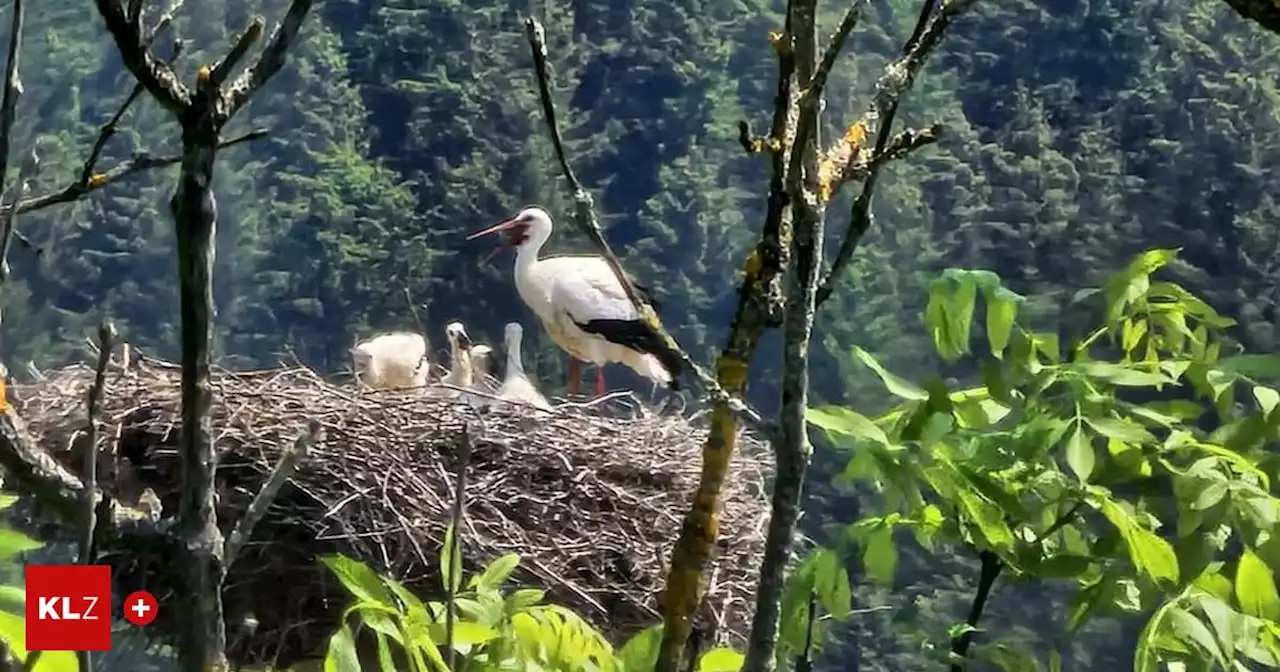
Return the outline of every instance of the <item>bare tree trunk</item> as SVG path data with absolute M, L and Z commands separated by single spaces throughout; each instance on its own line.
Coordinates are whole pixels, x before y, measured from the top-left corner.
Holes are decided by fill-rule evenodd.
M 182 374 L 182 431 L 179 447 L 182 489 L 177 530 L 180 542 L 190 554 L 185 567 L 190 602 L 186 611 L 188 622 L 182 631 L 179 655 L 183 669 L 194 670 L 207 665 L 215 669 L 226 668 L 225 651 L 226 640 L 220 590 L 225 571 L 223 537 L 216 523 L 215 478 L 217 457 L 212 438 L 210 413 L 212 394 L 209 381 L 214 308 L 212 279 L 215 253 L 216 208 L 212 186 L 218 131 L 211 113 L 195 108 L 186 114 L 198 117 L 183 123 L 183 161 L 178 187 L 169 204 L 176 226 L 180 307 Z

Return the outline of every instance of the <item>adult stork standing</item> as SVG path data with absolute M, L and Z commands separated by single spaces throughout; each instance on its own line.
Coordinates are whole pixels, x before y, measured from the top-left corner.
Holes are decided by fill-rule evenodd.
M 544 209 L 535 206 L 523 209 L 514 217 L 468 236 L 468 240 L 501 232 L 505 233 L 504 245 L 517 248 L 514 275 L 516 287 L 523 301 L 532 309 L 554 341 L 570 354 L 570 394 L 577 394 L 582 360 L 596 365 L 596 391 L 599 396 L 606 392 L 603 367 L 608 362 L 622 363 L 654 382 L 678 390 L 682 364 L 679 354 L 666 346 L 662 338 L 644 322 L 606 260 L 598 255 L 566 255 L 539 259 L 538 255 L 553 231 L 552 219 Z M 642 299 L 657 311 L 659 307 L 647 288 L 631 280 Z

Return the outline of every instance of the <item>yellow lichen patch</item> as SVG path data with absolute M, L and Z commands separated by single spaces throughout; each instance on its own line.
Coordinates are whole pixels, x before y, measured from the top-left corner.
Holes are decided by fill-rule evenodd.
M 775 47 L 779 44 L 783 37 L 783 33 L 780 31 L 770 31 L 768 34 L 768 39 L 771 45 Z
M 736 393 L 744 388 L 747 379 L 749 367 L 746 362 L 729 355 L 722 355 L 717 362 L 717 376 L 722 386 L 730 393 Z M 715 425 L 713 420 L 713 432 Z
M 7 386 L 4 378 L 0 376 L 0 412 L 8 411 L 9 405 L 7 398 Z
M 762 263 L 759 251 L 758 249 L 752 251 L 744 264 L 742 272 L 743 276 L 743 280 L 754 278 L 759 274 Z
M 211 77 L 211 71 L 208 65 L 202 65 L 197 72 L 197 82 L 202 85 L 207 84 Z
M 89 177 L 87 184 L 89 188 L 96 189 L 105 185 L 108 179 L 106 174 L 98 173 Z
M 759 153 L 765 151 L 765 143 L 764 139 L 760 138 L 754 138 L 751 140 L 752 148 L 752 152 Z
M 772 137 L 769 137 L 768 144 L 769 148 L 773 151 L 782 151 L 782 143 L 780 139 Z
M 866 128 L 863 121 L 858 121 L 849 127 L 846 132 L 843 139 L 846 144 L 855 149 L 861 145 L 866 136 Z

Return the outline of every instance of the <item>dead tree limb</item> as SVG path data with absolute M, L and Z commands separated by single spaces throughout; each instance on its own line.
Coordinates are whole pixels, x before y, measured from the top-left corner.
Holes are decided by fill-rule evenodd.
M 536 18 L 527 17 L 525 21 L 526 35 L 532 51 L 543 113 L 560 166 L 573 194 L 576 209 L 574 221 L 609 265 L 630 301 L 647 325 L 663 340 L 665 345 L 679 355 L 685 368 L 692 372 L 709 397 L 716 402 L 725 404 L 752 425 L 762 428 L 763 424 L 758 413 L 739 398 L 733 396 L 696 362 L 665 328 L 651 306 L 642 299 L 604 236 L 594 211 L 593 199 L 577 177 L 569 162 L 558 123 L 551 91 L 549 62 L 544 28 Z
M 179 283 L 182 363 L 182 433 L 179 445 L 182 493 L 179 504 L 177 526 L 187 578 L 188 597 L 179 637 L 179 659 L 182 669 L 192 671 L 227 670 L 226 639 L 220 591 L 226 572 L 225 544 L 216 523 L 215 502 L 216 451 L 211 437 L 210 414 L 212 395 L 209 379 L 213 325 L 213 297 L 214 235 L 217 212 L 212 184 L 221 131 L 226 124 L 271 77 L 283 67 L 287 53 L 311 7 L 313 0 L 294 0 L 257 61 L 225 89 L 219 79 L 227 77 L 262 31 L 263 19 L 256 16 L 221 63 L 200 68 L 194 89 L 181 82 L 170 65 L 152 55 L 141 24 L 141 0 L 131 0 L 127 10 L 120 0 L 95 0 L 95 4 L 132 75 L 149 93 L 178 119 L 182 129 L 182 151 L 178 184 L 170 203 L 176 229 Z
M 785 182 L 794 230 L 791 253 L 794 269 L 790 274 L 784 312 L 783 376 L 778 432 L 773 442 L 776 470 L 770 518 L 743 672 L 762 672 L 773 669 L 781 595 L 795 527 L 800 511 L 800 498 L 811 451 L 807 436 L 805 416 L 809 381 L 809 349 L 815 313 L 815 297 L 820 276 L 825 224 L 819 181 L 818 154 L 822 93 L 830 73 L 867 0 L 853 0 L 821 60 L 817 62 L 816 31 L 817 0 L 792 0 L 790 21 L 794 35 L 794 74 L 801 91 L 795 103 L 795 131 Z
M 95 377 L 86 398 L 86 442 L 83 473 L 84 485 L 81 496 L 81 535 L 79 547 L 78 564 L 85 565 L 93 564 L 96 558 L 95 537 L 97 514 L 97 502 L 98 427 L 98 410 L 101 404 L 105 385 L 106 371 L 110 362 L 114 339 L 116 335 L 114 324 L 104 320 L 98 330 L 98 354 L 95 369 Z M 92 670 L 91 651 L 77 651 L 80 670 Z
M 861 175 L 850 169 L 841 179 L 862 178 L 863 186 L 851 209 L 850 219 L 836 256 L 822 280 L 816 297 L 819 307 L 830 297 L 863 237 L 873 223 L 871 207 L 880 168 L 886 163 L 875 158 L 893 152 L 892 126 L 901 100 L 928 57 L 938 45 L 952 21 L 977 0 L 949 0 L 938 10 L 938 0 L 924 0 L 915 28 L 903 48 L 900 57 L 888 65 L 877 83 L 877 92 L 861 119 L 852 126 L 842 142 L 857 144 L 874 127 L 876 140 Z M 941 128 L 935 126 L 933 132 L 919 133 L 916 147 L 933 142 Z M 861 156 L 860 147 L 852 147 L 849 159 L 854 162 Z M 915 144 L 907 140 L 899 142 L 903 145 Z

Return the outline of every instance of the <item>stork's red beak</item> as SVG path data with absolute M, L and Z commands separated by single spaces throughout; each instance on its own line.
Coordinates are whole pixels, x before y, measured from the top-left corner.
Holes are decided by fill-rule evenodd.
M 509 219 L 487 228 L 479 231 L 467 236 L 466 240 L 472 240 L 482 236 L 488 235 L 512 228 L 517 224 L 517 219 Z

